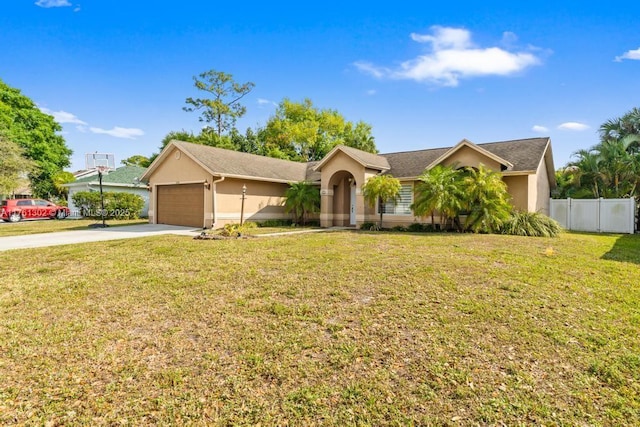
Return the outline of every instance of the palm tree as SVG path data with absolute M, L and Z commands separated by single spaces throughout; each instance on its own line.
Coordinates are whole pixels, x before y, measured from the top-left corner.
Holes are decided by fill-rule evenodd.
M 602 141 L 613 139 L 622 139 L 629 135 L 633 135 L 640 136 L 640 109 L 636 107 L 631 110 L 621 117 L 608 120 L 600 126 L 599 131 L 600 137 Z M 639 148 L 636 143 L 635 150 Z
M 434 220 L 433 215 L 435 211 L 439 212 L 440 218 L 440 227 L 442 228 L 447 220 L 456 218 L 462 209 L 464 199 L 462 175 L 461 171 L 451 166 L 436 165 L 435 167 L 424 172 L 419 178 L 420 181 L 416 187 L 414 202 L 411 207 L 415 215 L 422 217 L 431 215 L 433 225 Z
M 307 181 L 301 181 L 303 182 L 291 183 L 285 194 L 285 198 L 284 205 L 286 214 L 292 212 L 297 223 L 306 224 L 306 218 L 308 214 L 320 212 L 320 192 L 318 187 Z
M 380 222 L 379 227 L 382 228 L 383 220 L 384 205 L 389 201 L 397 202 L 401 188 L 401 184 L 399 180 L 391 175 L 377 175 L 368 179 L 362 188 L 364 198 L 368 202 L 370 206 L 374 207 L 378 202 L 380 217 Z
M 510 218 L 512 207 L 509 201 L 509 195 L 507 191 L 507 187 L 500 173 L 489 169 L 481 164 L 478 169 L 468 168 L 464 181 L 464 189 L 468 214 L 465 222 L 464 229 L 476 232 L 483 232 L 487 233 L 497 231 Z
M 602 174 L 600 162 L 601 162 L 601 158 L 600 153 L 594 148 L 587 150 L 582 149 L 573 154 L 579 159 L 568 164 L 576 177 L 574 183 L 580 187 L 584 188 L 585 187 L 590 189 L 593 198 L 598 198 L 602 196 L 601 189 L 603 186 Z
M 52 178 L 53 183 L 59 197 L 64 200 L 67 200 L 69 188 L 64 185 L 75 181 L 75 176 L 71 172 L 65 171 L 60 171 L 55 174 Z

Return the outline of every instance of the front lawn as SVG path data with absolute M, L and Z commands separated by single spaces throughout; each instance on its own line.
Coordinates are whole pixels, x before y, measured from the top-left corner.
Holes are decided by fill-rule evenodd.
M 16 223 L 6 223 L 0 224 L 0 237 L 32 234 L 56 232 L 62 231 L 85 230 L 92 224 L 101 223 L 101 220 L 82 219 L 74 220 L 76 219 L 54 220 L 45 219 L 43 220 L 27 220 Z M 142 224 L 148 223 L 148 219 L 138 219 L 134 220 L 129 220 L 105 221 L 110 226 L 116 226 Z
M 173 235 L 6 252 L 2 255 L 0 289 L 0 424 L 70 425 L 162 425 L 171 424 L 228 425 L 639 425 L 640 413 L 640 237 L 566 234 L 555 240 L 496 235 L 329 232 L 243 240 L 201 241 Z

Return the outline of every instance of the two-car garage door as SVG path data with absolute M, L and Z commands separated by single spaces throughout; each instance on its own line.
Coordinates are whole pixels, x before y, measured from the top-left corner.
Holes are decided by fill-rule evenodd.
M 203 227 L 204 223 L 204 184 L 161 185 L 157 187 L 156 211 L 157 213 L 157 223 L 161 224 L 180 225 L 184 226 Z

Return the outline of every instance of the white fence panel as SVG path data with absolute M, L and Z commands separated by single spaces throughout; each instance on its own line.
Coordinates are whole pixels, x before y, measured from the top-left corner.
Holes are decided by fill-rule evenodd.
M 619 233 L 634 233 L 635 213 L 635 206 L 634 199 L 601 199 L 600 229 L 602 232 Z
M 570 228 L 570 220 L 569 199 L 551 199 L 550 204 L 550 217 L 556 220 L 564 229 L 569 230 Z
M 626 199 L 552 199 L 550 205 L 550 216 L 561 224 L 564 229 L 571 230 L 593 232 L 624 233 L 634 234 L 635 230 L 635 217 L 636 207 L 634 198 Z
M 570 218 L 571 230 L 588 231 L 592 231 L 596 232 L 600 231 L 599 222 L 600 224 L 600 218 L 599 199 L 591 200 L 577 200 L 571 199 L 570 202 L 571 216 Z

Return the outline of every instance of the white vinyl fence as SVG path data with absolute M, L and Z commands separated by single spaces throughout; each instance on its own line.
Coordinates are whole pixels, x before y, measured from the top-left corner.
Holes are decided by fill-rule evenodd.
M 635 230 L 635 216 L 636 210 L 635 199 L 631 198 L 621 199 L 601 199 L 551 199 L 550 210 L 550 216 L 560 223 L 562 227 L 568 230 L 611 233 L 624 233 L 633 234 Z

